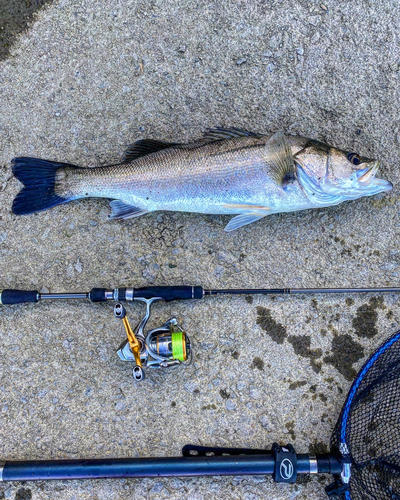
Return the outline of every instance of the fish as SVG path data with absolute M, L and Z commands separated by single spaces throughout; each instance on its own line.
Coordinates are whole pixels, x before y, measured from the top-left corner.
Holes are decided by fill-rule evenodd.
M 271 134 L 260 134 L 236 128 L 216 128 L 206 130 L 200 139 L 190 143 L 172 143 L 150 139 L 138 140 L 127 148 L 119 164 L 88 168 L 30 157 L 17 157 L 12 160 L 13 174 L 24 186 L 14 200 L 12 210 L 15 215 L 26 215 L 75 200 L 94 197 L 111 199 L 111 219 L 127 219 L 158 211 L 171 211 L 234 215 L 225 228 L 228 233 L 272 214 L 333 206 L 343 202 L 388 191 L 393 187 L 390 182 L 376 177 L 381 161 L 364 157 L 355 152 L 342 150 L 313 139 L 285 134 L 281 131 Z

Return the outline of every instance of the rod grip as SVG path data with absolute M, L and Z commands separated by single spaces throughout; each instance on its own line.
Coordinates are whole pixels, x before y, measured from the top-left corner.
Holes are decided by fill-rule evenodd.
M 35 290 L 30 291 L 24 290 L 5 289 L 5 290 L 0 291 L 0 305 L 7 305 L 25 303 L 34 303 L 38 302 L 39 298 L 39 292 Z
M 152 298 L 159 297 L 167 301 L 178 300 L 182 300 L 199 299 L 203 297 L 203 288 L 200 286 L 149 286 L 151 287 L 137 288 L 133 289 L 133 298 L 144 298 L 148 299 Z
M 105 288 L 93 288 L 89 293 L 89 297 L 92 302 L 100 302 L 107 301 L 107 299 L 106 295 L 107 289 Z

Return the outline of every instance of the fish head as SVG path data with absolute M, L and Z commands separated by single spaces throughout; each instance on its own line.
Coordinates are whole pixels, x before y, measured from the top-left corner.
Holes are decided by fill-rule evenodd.
M 311 141 L 304 148 L 294 155 L 299 181 L 306 190 L 317 191 L 321 198 L 326 198 L 327 202 L 329 196 L 343 200 L 373 195 L 392 189 L 392 183 L 376 177 L 381 161 L 364 157 L 354 152 L 344 151 L 316 141 Z

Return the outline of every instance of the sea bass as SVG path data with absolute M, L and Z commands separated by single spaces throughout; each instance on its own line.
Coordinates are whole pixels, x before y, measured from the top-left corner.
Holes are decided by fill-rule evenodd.
M 128 147 L 120 164 L 93 168 L 82 168 L 74 165 L 26 157 L 15 158 L 12 162 L 13 173 L 25 186 L 16 197 L 13 204 L 13 212 L 18 215 L 29 214 L 80 198 L 99 197 L 111 199 L 111 219 L 137 217 L 150 212 L 161 210 L 210 214 L 235 214 L 225 228 L 226 232 L 234 230 L 271 214 L 337 205 L 344 201 L 377 194 L 392 189 L 391 182 L 376 178 L 380 162 L 363 157 L 354 152 L 345 151 L 311 139 L 279 133 L 264 135 L 233 128 L 229 129 L 218 128 L 208 130 L 202 139 L 189 144 L 171 143 L 149 139 L 140 140 Z

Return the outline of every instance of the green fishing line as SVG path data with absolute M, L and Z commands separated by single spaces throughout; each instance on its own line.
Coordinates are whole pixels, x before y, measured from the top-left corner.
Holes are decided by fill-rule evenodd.
M 172 348 L 173 358 L 178 360 L 181 361 L 185 361 L 186 357 L 184 349 L 183 333 L 181 332 L 174 332 L 171 334 Z

